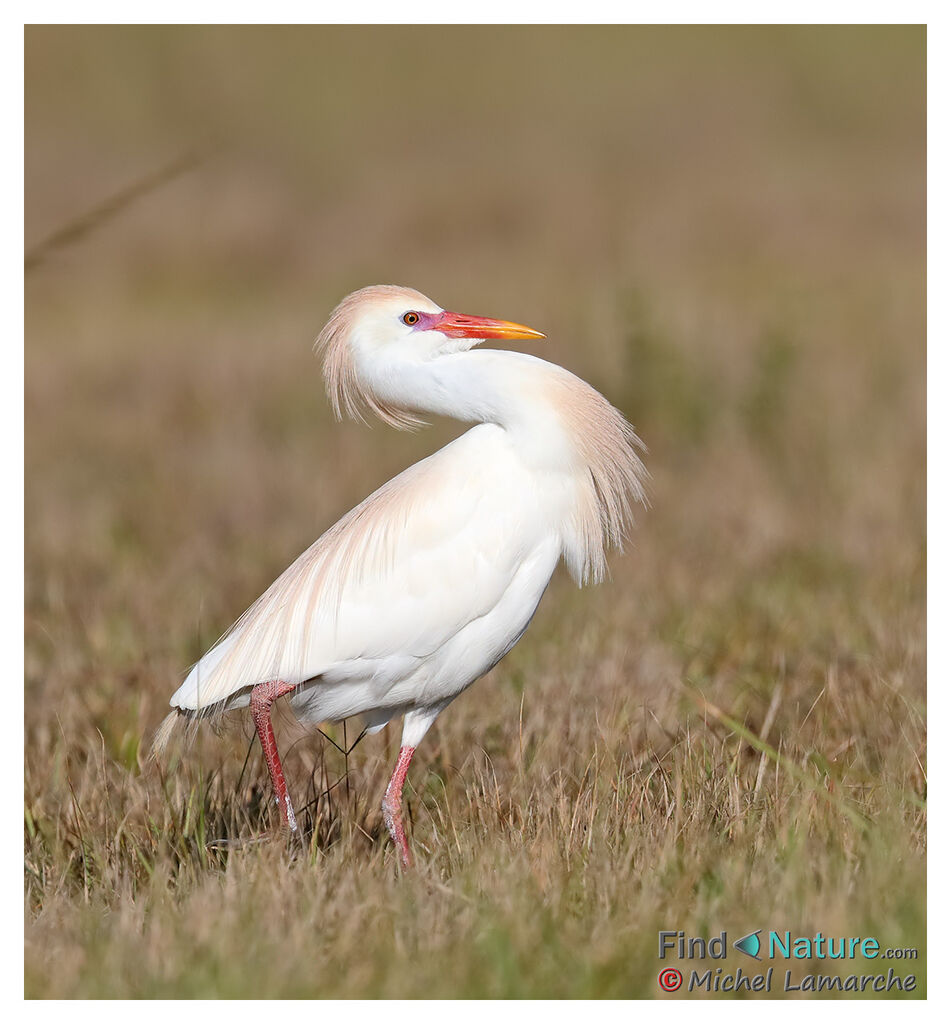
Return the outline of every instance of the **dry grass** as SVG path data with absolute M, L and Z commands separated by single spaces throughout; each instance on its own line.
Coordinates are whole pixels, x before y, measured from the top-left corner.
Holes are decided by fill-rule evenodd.
M 25 856 L 26 990 L 29 996 L 655 996 L 659 928 L 705 934 L 761 927 L 876 937 L 923 951 L 915 968 L 925 989 L 924 34 L 919 30 L 456 30 L 448 48 L 441 30 L 31 29 L 27 33 L 27 240 L 36 243 L 72 216 L 216 136 L 218 155 L 32 269 L 27 280 Z M 385 479 L 453 434 L 448 424 L 411 437 L 331 423 L 308 346 L 330 308 L 345 291 L 377 280 L 407 283 L 454 307 L 534 324 L 548 333 L 547 354 L 592 381 L 625 411 L 649 445 L 653 507 L 607 585 L 581 593 L 557 576 L 532 627 L 507 660 L 444 713 L 419 751 L 407 788 L 418 871 L 402 879 L 381 834 L 378 800 L 399 738 L 392 728 L 343 758 L 326 739 L 281 720 L 278 731 L 297 803 L 308 801 L 304 846 L 246 842 L 271 827 L 263 767 L 242 716 L 157 766 L 145 754 L 181 672 L 319 531 Z

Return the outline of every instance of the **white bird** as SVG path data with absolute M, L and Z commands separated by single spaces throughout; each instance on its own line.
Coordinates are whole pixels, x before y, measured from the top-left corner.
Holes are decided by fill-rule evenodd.
M 636 502 L 644 502 L 642 444 L 622 414 L 588 384 L 561 367 L 526 354 L 473 348 L 487 339 L 540 339 L 545 335 L 516 323 L 447 312 L 414 289 L 375 285 L 351 294 L 335 309 L 315 345 L 324 358 L 324 378 L 335 413 L 361 419 L 369 411 L 398 429 L 416 427 L 428 413 L 476 424 L 457 439 L 395 477 L 344 516 L 295 561 L 194 666 L 169 703 L 175 708 L 160 731 L 162 742 L 177 717 L 202 718 L 249 705 L 285 827 L 297 828 L 270 720 L 272 702 L 285 695 L 301 722 L 316 723 L 361 715 L 371 734 L 399 715 L 403 718 L 401 750 L 383 800 L 384 820 L 404 866 L 412 863 L 401 814 L 401 791 L 414 750 L 443 708 L 507 654 L 525 631 L 561 558 L 579 585 L 603 579 L 607 548 L 620 546 Z

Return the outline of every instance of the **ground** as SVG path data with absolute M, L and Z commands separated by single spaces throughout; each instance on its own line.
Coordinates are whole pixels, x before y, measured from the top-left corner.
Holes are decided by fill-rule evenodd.
M 878 938 L 883 946 L 918 947 L 916 996 L 925 992 L 925 40 L 923 28 L 219 29 L 30 27 L 26 32 L 25 983 L 27 996 L 657 997 L 658 931 L 738 936 L 759 928 Z M 414 435 L 333 423 L 310 345 L 335 302 L 368 283 L 406 283 L 450 308 L 529 323 L 549 335 L 537 352 L 587 378 L 625 412 L 647 444 L 651 502 L 602 587 L 580 591 L 559 571 L 520 645 L 441 716 L 414 758 L 405 795 L 417 868 L 403 877 L 381 827 L 380 798 L 399 743 L 395 725 L 343 756 L 359 727 L 329 726 L 326 739 L 279 715 L 277 733 L 304 827 L 300 843 L 281 838 L 246 713 L 150 759 L 150 741 L 186 668 L 304 547 L 370 490 L 459 431 L 445 422 Z M 190 153 L 198 165 L 159 184 L 148 178 Z M 139 195 L 113 215 L 96 205 L 140 183 Z M 41 243 L 92 209 L 77 229 Z M 728 968 L 758 965 L 732 951 Z

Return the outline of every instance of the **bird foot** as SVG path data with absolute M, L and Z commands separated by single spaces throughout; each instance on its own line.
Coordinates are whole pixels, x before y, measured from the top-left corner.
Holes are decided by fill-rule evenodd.
M 206 844 L 206 849 L 239 849 L 247 846 L 256 845 L 273 840 L 273 834 L 265 833 L 254 837 L 219 838 L 211 841 Z

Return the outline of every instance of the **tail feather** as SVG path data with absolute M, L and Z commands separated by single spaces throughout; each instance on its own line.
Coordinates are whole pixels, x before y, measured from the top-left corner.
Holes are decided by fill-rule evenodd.
M 172 735 L 180 721 L 188 717 L 176 708 L 162 721 L 155 734 L 151 747 L 151 758 L 157 758 L 163 755 Z

